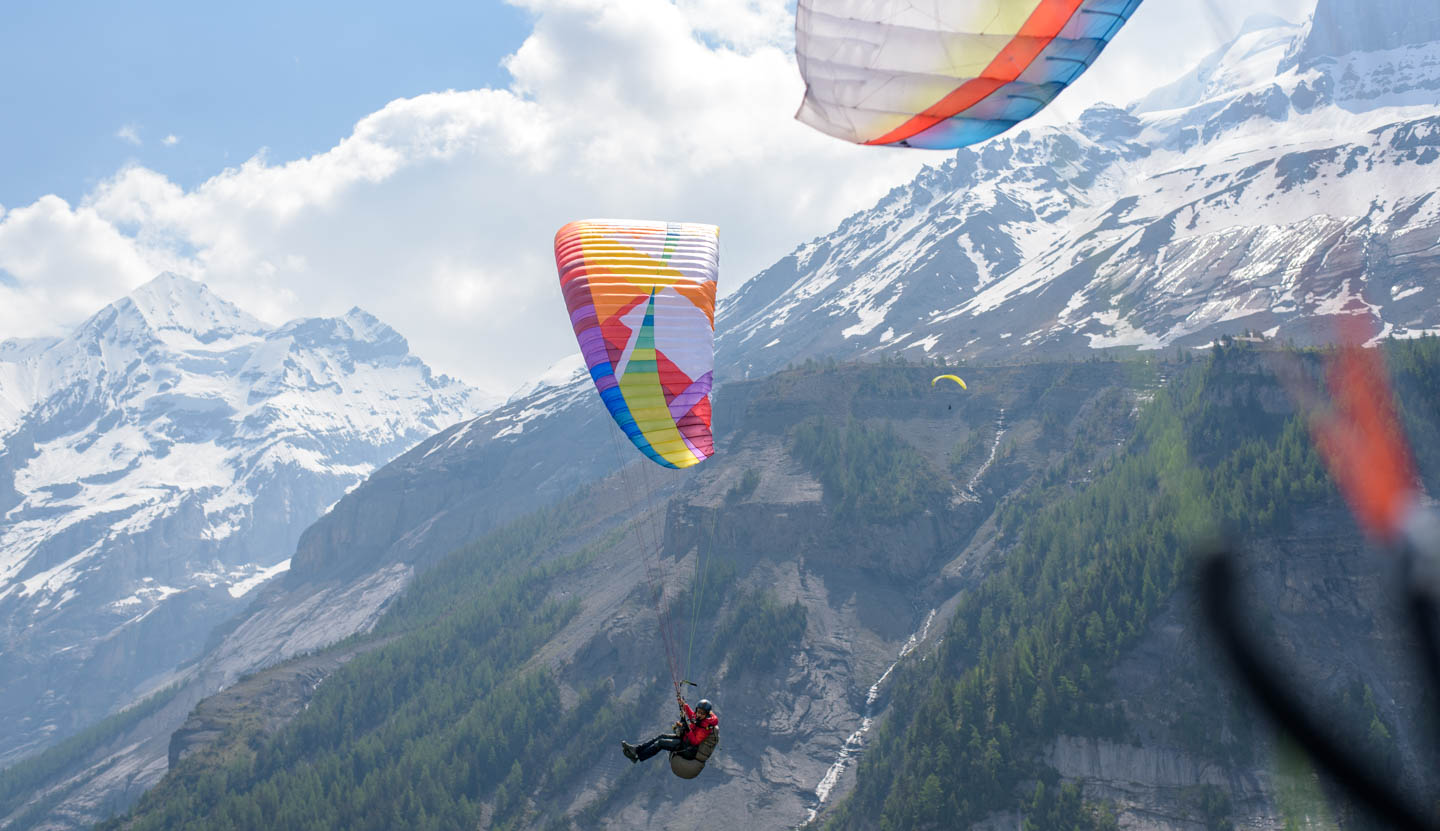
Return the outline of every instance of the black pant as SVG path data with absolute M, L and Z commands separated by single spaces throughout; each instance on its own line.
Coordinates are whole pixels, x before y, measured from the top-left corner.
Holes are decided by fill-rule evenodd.
M 681 736 L 674 734 L 663 734 L 639 745 L 635 748 L 638 758 L 643 761 L 649 759 L 663 750 L 670 751 L 680 751 L 690 747 Z

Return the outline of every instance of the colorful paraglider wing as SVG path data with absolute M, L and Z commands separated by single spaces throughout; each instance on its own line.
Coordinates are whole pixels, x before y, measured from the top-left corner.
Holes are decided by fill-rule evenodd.
M 796 56 L 807 90 L 796 118 L 822 132 L 857 143 L 928 148 L 956 148 L 989 139 L 1039 111 L 1089 67 L 1136 8 L 1141 0 L 798 0 L 796 23 Z
M 957 376 L 952 374 L 947 374 L 934 377 L 932 380 L 932 388 L 941 380 L 949 380 L 953 381 L 963 389 L 968 389 L 964 380 Z
M 620 220 L 588 220 L 567 224 L 555 234 L 555 256 L 561 287 L 579 345 L 600 397 L 621 429 L 644 454 L 664 467 L 683 468 L 698 464 L 713 453 L 710 400 L 713 371 L 714 308 L 718 275 L 718 230 L 714 225 Z

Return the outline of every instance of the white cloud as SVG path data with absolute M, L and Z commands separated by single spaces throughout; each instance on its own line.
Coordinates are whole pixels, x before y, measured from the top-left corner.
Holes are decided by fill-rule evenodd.
M 139 135 L 138 127 L 132 124 L 128 124 L 121 127 L 115 134 L 116 138 L 136 146 L 140 146 L 142 142 Z
M 776 45 L 788 50 L 793 49 L 794 4 L 769 0 L 677 0 L 677 6 L 701 38 L 743 49 L 753 48 L 760 45 Z
M 179 143 L 180 139 L 174 134 L 168 134 L 162 139 L 162 143 L 166 146 L 173 146 Z
M 164 259 L 158 251 L 155 259 L 145 257 L 131 240 L 90 207 L 73 208 L 56 196 L 45 196 L 28 206 L 10 210 L 0 222 L 0 268 L 14 277 L 15 285 L 0 284 L 0 337 L 54 335 L 62 334 L 66 326 L 82 319 L 154 274 Z
M 192 275 L 259 316 L 276 321 L 299 315 L 334 314 L 358 304 L 395 326 L 437 368 L 500 391 L 515 386 L 575 348 L 555 281 L 551 246 L 554 230 L 569 220 L 591 216 L 660 217 L 714 222 L 722 226 L 723 287 L 728 289 L 939 157 L 851 147 L 814 133 L 791 119 L 802 88 L 785 43 L 791 23 L 783 2 L 686 0 L 679 7 L 660 0 L 523 0 L 536 19 L 533 33 L 506 63 L 514 79 L 510 88 L 436 93 L 391 102 L 326 153 L 280 164 L 259 155 L 187 191 L 142 166 L 123 169 L 73 208 L 53 198 L 30 221 L 0 220 L 0 234 L 41 241 L 90 235 L 68 255 L 17 257 L 4 244 L 0 262 L 32 298 L 30 319 L 4 319 L 4 336 L 51 332 L 167 267 Z M 68 266 L 70 284 L 91 286 L 89 303 L 49 307 L 48 281 Z
M 792 120 L 803 88 L 790 51 L 792 17 L 783 0 L 513 0 L 534 14 L 534 31 L 505 63 L 514 80 L 507 89 L 438 92 L 394 101 L 363 120 L 331 150 L 305 159 L 274 163 L 261 154 L 187 191 L 144 167 L 126 167 L 73 207 L 52 196 L 0 218 L 0 266 L 16 277 L 18 287 L 0 289 L 0 336 L 51 334 L 165 268 L 191 274 L 249 311 L 273 322 L 304 315 L 337 314 L 357 304 L 396 327 L 432 366 L 496 391 L 511 389 L 575 348 L 556 284 L 551 247 L 554 231 L 568 220 L 593 216 L 661 218 L 714 222 L 722 227 L 722 296 L 801 242 L 823 232 L 945 154 L 857 147 L 824 136 Z

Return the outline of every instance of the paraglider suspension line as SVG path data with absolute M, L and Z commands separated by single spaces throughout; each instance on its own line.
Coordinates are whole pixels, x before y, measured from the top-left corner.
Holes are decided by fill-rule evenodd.
M 715 511 L 710 516 L 710 528 L 708 534 L 697 547 L 697 561 L 692 582 L 692 605 L 689 637 L 685 665 L 685 675 L 687 679 L 691 673 L 695 635 L 699 625 L 709 563 L 713 558 L 714 537 L 716 521 Z M 705 548 L 712 549 L 710 556 L 706 556 Z
M 642 552 L 643 568 L 656 614 L 660 638 L 664 650 L 672 684 L 678 693 L 680 687 L 679 680 L 678 653 L 668 612 L 664 603 L 664 579 L 659 540 L 642 515 L 650 510 L 654 491 L 644 470 L 638 475 L 646 479 L 643 495 L 640 489 L 640 483 L 633 480 L 615 434 L 619 426 L 612 426 L 609 433 L 623 485 L 632 509 L 631 527 L 636 547 Z
M 661 623 L 661 632 L 665 647 L 673 686 L 678 694 L 680 690 L 680 675 L 678 640 L 668 604 L 666 604 L 664 594 L 665 587 L 672 584 L 668 576 L 663 555 L 663 531 L 648 523 L 641 523 L 650 534 L 650 549 L 653 553 L 655 565 L 654 583 L 655 603 Z M 644 492 L 647 496 L 647 503 L 653 503 L 659 489 L 648 465 L 641 461 L 636 465 L 644 482 Z M 662 511 L 662 524 L 664 519 Z

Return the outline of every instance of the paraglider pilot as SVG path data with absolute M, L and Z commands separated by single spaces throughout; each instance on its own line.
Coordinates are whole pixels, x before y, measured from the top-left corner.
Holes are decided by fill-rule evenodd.
M 621 741 L 623 754 L 633 762 L 647 760 L 663 750 L 678 752 L 682 755 L 691 754 L 706 740 L 717 726 L 719 721 L 709 700 L 701 699 L 692 711 L 682 695 L 677 692 L 676 700 L 684 716 L 674 724 L 672 733 L 660 735 L 637 746 L 625 741 Z

